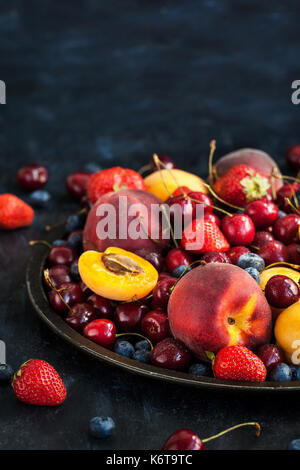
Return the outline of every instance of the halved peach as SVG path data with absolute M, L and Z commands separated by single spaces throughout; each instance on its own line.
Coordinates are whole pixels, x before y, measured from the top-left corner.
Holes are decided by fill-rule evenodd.
M 151 263 L 131 252 L 115 247 L 109 247 L 102 253 L 90 250 L 83 253 L 80 257 L 78 262 L 79 272 L 83 282 L 95 293 L 111 300 L 124 301 L 131 301 L 140 299 L 146 296 L 152 291 L 156 284 L 158 279 L 158 273 Z

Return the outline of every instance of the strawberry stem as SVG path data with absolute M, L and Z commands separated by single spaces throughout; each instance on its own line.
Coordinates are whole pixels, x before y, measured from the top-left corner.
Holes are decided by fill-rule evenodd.
M 215 435 L 205 439 L 202 439 L 203 443 L 208 442 L 212 440 L 222 436 L 227 433 L 242 427 L 249 426 L 254 426 L 256 431 L 256 436 L 259 437 L 261 433 L 261 427 L 259 423 L 257 422 L 248 422 L 246 423 L 242 423 L 229 428 Z

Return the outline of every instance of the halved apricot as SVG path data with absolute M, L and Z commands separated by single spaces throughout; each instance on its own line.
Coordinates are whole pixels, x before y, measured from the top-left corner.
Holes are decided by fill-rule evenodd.
M 84 283 L 95 293 L 111 300 L 126 301 L 131 301 L 140 299 L 146 296 L 152 291 L 156 284 L 158 279 L 158 273 L 151 263 L 131 252 L 115 247 L 109 247 L 102 253 L 90 250 L 83 253 L 80 257 L 78 262 L 79 272 Z

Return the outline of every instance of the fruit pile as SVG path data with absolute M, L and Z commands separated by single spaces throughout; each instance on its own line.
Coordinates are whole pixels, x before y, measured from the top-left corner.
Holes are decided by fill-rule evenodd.
M 50 305 L 73 328 L 92 341 L 125 357 L 171 370 L 184 371 L 197 376 L 213 376 L 221 379 L 261 382 L 266 380 L 281 381 L 300 380 L 300 299 L 300 180 L 282 175 L 270 156 L 257 149 L 242 149 L 231 153 L 212 163 L 215 145 L 212 141 L 207 182 L 195 175 L 178 169 L 169 157 L 154 155 L 150 163 L 141 170 L 148 172 L 145 177 L 133 170 L 115 167 L 93 173 L 79 172 L 68 176 L 66 186 L 70 195 L 81 204 L 82 209 L 68 218 L 65 225 L 65 236 L 50 245 L 44 273 L 44 281 Z M 97 227 L 104 222 L 105 215 L 101 209 L 109 203 L 120 217 L 120 197 L 125 197 L 128 205 L 140 208 L 139 228 L 147 233 L 146 237 L 115 236 L 99 237 Z M 19 170 L 18 179 L 23 188 L 33 190 L 45 184 L 48 175 L 35 168 Z M 154 221 L 142 210 L 151 208 L 155 203 L 170 210 L 170 239 L 164 238 L 161 217 Z M 0 228 L 16 228 L 9 213 L 9 195 L 1 195 L 5 210 L 0 211 Z M 293 168 L 300 169 L 300 154 L 296 147 L 288 149 L 287 158 Z M 182 218 L 182 234 L 180 238 L 174 236 L 174 223 Z M 128 210 L 126 222 L 128 228 L 135 219 Z M 199 205 L 203 208 L 203 217 L 197 217 Z M 28 209 L 24 210 L 28 220 L 20 226 L 30 223 Z M 197 233 L 202 233 L 201 242 L 197 242 Z

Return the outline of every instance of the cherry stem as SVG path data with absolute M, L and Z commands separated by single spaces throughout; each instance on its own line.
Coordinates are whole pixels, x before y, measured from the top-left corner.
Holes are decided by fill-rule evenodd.
M 242 423 L 229 428 L 215 435 L 205 439 L 202 439 L 202 442 L 205 443 L 222 436 L 227 433 L 242 427 L 249 426 L 254 426 L 256 431 L 256 436 L 259 437 L 261 433 L 261 427 L 259 423 L 257 422 L 249 422 L 245 423 Z
M 130 333 L 122 333 L 116 334 L 116 338 L 127 336 L 136 336 L 141 338 L 147 341 L 149 344 L 151 348 L 151 352 L 154 348 L 152 342 L 146 337 L 138 333 L 128 332 Z
M 143 166 L 138 170 L 138 172 L 141 176 L 142 175 L 146 172 L 152 169 L 152 165 L 148 164 Z
M 215 140 L 211 140 L 210 145 L 209 162 L 209 184 L 212 185 L 213 183 L 213 159 L 216 148 L 216 140 L 214 139 Z
M 277 262 L 273 263 L 264 268 L 263 272 L 273 267 L 278 266 L 284 265 L 287 266 L 291 267 L 296 270 L 299 270 L 300 272 L 300 266 L 298 265 L 285 262 Z
M 236 206 L 232 204 L 227 202 L 217 195 L 214 190 L 213 190 L 209 184 L 205 183 L 204 184 L 212 195 L 219 201 L 224 204 L 236 210 L 239 210 L 244 211 L 244 208 Z
M 64 299 L 60 293 L 60 291 L 64 290 L 64 288 L 60 289 L 56 289 L 56 288 L 53 284 L 52 279 L 51 281 L 49 270 L 47 269 L 45 269 L 43 273 L 44 275 L 45 280 L 51 289 L 55 291 L 58 295 L 61 300 L 68 309 L 73 313 L 75 313 L 74 312 L 67 302 Z
M 166 167 L 160 160 L 156 153 L 153 155 L 153 159 L 158 171 L 159 171 L 160 177 L 165 188 L 170 198 L 174 197 L 173 196 L 168 187 L 166 183 L 162 174 L 161 166 L 166 168 L 164 168 L 165 169 L 166 169 L 170 172 L 172 171 L 168 169 Z M 175 181 L 178 187 L 178 184 L 175 179 Z M 172 176 L 173 177 L 174 177 L 172 174 L 172 172 L 171 174 Z
M 299 208 L 295 207 L 289 198 L 285 197 L 284 199 L 293 210 L 297 214 L 298 214 L 299 216 L 300 212 Z
M 166 212 L 166 209 L 164 205 L 162 203 L 161 207 L 163 214 L 168 225 L 173 242 L 176 248 L 178 248 L 178 244 L 176 239 L 174 233 L 170 220 Z
M 28 243 L 29 246 L 33 246 L 38 244 L 42 244 L 46 246 L 50 249 L 52 249 L 52 247 L 50 243 L 45 240 L 30 240 Z

